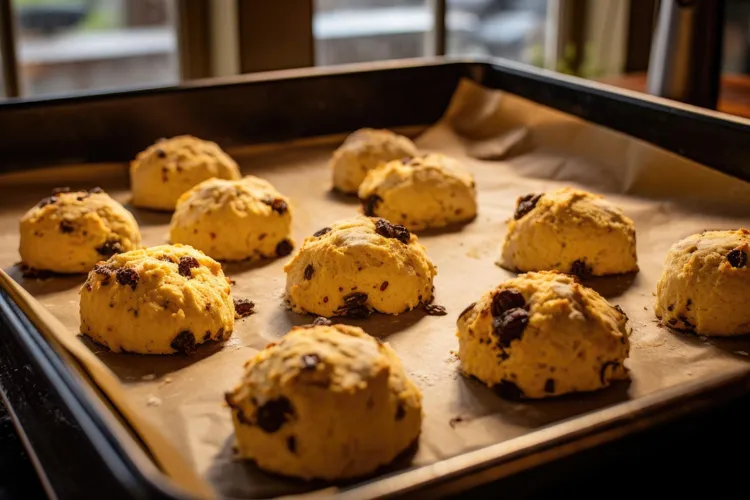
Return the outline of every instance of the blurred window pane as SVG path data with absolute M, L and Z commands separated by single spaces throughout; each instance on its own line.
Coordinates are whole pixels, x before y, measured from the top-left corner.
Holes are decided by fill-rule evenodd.
M 447 0 L 446 30 L 448 34 L 447 47 L 448 54 L 470 56 L 494 56 L 542 66 L 543 62 L 547 0 Z
M 173 0 L 14 0 L 17 22 L 19 62 L 24 95 L 58 94 L 76 91 L 112 89 L 173 83 L 179 81 L 176 34 L 172 11 Z
M 433 21 L 431 11 L 427 4 L 427 0 L 315 0 L 313 27 L 317 65 L 327 65 L 393 59 L 420 57 L 425 56 L 426 38 L 432 30 Z

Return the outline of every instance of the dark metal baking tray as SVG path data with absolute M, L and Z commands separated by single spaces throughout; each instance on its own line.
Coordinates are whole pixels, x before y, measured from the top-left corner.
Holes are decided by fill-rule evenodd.
M 189 133 L 230 146 L 256 144 L 351 131 L 361 127 L 393 127 L 432 124 L 443 115 L 460 80 L 466 78 L 490 88 L 501 89 L 648 142 L 744 180 L 750 180 L 750 126 L 745 121 L 507 62 L 483 60 L 459 61 L 439 60 L 377 64 L 327 69 L 296 70 L 192 83 L 174 87 L 0 104 L 0 172 L 12 172 L 52 165 L 127 161 L 156 137 Z M 89 399 L 72 370 L 7 294 L 0 292 L 0 392 L 50 493 L 62 497 L 121 498 L 177 498 L 183 494 L 143 474 Z M 534 433 L 524 449 L 498 456 L 493 446 L 430 466 L 374 480 L 340 492 L 356 497 L 443 495 L 491 481 L 536 464 L 555 459 L 705 407 L 746 394 L 750 385 L 750 371 L 680 386 L 600 411 L 602 418 L 582 424 L 570 422 Z

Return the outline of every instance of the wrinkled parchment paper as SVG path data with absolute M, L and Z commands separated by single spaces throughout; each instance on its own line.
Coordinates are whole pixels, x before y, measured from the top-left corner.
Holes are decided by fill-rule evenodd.
M 750 185 L 637 141 L 502 92 L 491 92 L 464 81 L 444 120 L 420 132 L 415 143 L 425 151 L 438 151 L 460 158 L 476 178 L 480 206 L 478 218 L 465 226 L 419 234 L 429 256 L 437 264 L 436 303 L 447 307 L 448 316 L 435 317 L 416 311 L 396 316 L 375 315 L 366 320 L 344 320 L 390 342 L 424 395 L 424 424 L 419 446 L 384 473 L 422 466 L 525 434 L 554 423 L 679 384 L 748 368 L 749 340 L 713 340 L 660 327 L 653 316 L 653 294 L 665 254 L 674 241 L 705 229 L 750 227 Z M 587 282 L 629 314 L 633 331 L 630 361 L 632 379 L 603 391 L 538 402 L 509 402 L 459 373 L 455 320 L 465 306 L 512 274 L 495 265 L 517 195 L 552 189 L 569 184 L 604 194 L 636 222 L 640 271 L 637 275 L 595 279 Z M 27 280 L 17 268 L 18 218 L 56 185 L 89 188 L 99 184 L 124 204 L 129 200 L 126 166 L 70 167 L 1 177 L 0 265 L 60 322 L 47 319 L 48 334 L 56 336 L 91 371 L 101 388 L 128 411 L 123 411 L 164 471 L 189 490 L 205 496 L 197 478 L 184 470 L 185 463 L 221 497 L 263 497 L 312 491 L 328 485 L 303 483 L 262 473 L 254 465 L 232 460 L 232 425 L 222 397 L 240 378 L 243 363 L 265 345 L 282 337 L 292 325 L 309 323 L 313 319 L 288 312 L 280 302 L 286 277 L 281 269 L 287 259 L 226 264 L 225 272 L 236 281 L 232 293 L 255 301 L 257 314 L 238 321 L 234 335 L 225 345 L 205 345 L 192 356 L 146 356 L 114 354 L 78 335 L 78 290 L 86 276 L 58 277 L 46 280 Z M 332 222 L 359 213 L 356 200 L 331 193 L 327 160 L 342 138 L 336 137 L 233 151 L 245 174 L 262 175 L 293 200 L 293 237 L 299 246 L 303 238 Z M 128 207 L 137 217 L 147 246 L 166 242 L 169 215 Z

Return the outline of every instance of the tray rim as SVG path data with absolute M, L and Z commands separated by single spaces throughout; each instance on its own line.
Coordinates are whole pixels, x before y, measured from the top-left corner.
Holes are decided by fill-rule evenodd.
M 734 373 L 719 375 L 700 381 L 679 384 L 637 399 L 618 403 L 534 430 L 525 435 L 472 451 L 432 464 L 383 476 L 337 492 L 344 498 L 354 498 L 408 495 L 420 487 L 437 486 L 462 479 L 467 487 L 502 477 L 508 473 L 496 470 L 492 478 L 479 476 L 493 468 L 506 467 L 529 449 L 517 446 L 519 440 L 532 441 L 549 434 L 553 441 L 531 442 L 532 450 L 565 449 L 570 438 L 603 437 L 590 446 L 598 445 L 616 438 L 606 433 L 614 429 L 623 429 L 626 433 L 657 424 L 656 419 L 640 425 L 644 417 L 659 414 L 666 419 L 672 419 L 693 408 L 710 406 L 719 400 L 711 400 L 706 396 L 724 393 L 724 397 L 737 397 L 750 391 L 750 367 Z M 319 69 L 290 70 L 224 79 L 199 81 L 192 84 L 106 94 L 35 100 L 0 104 L 0 112 L 21 107 L 69 104 L 94 99 L 114 99 L 136 95 L 238 85 L 339 74 L 348 74 L 427 66 L 466 65 L 480 84 L 487 75 L 480 74 L 500 65 L 508 72 L 540 79 L 548 83 L 551 78 L 561 85 L 579 90 L 583 87 L 593 92 L 630 101 L 634 99 L 654 106 L 660 111 L 670 111 L 679 116 L 684 113 L 704 118 L 710 123 L 716 121 L 738 126 L 743 133 L 750 133 L 750 121 L 721 113 L 673 103 L 664 99 L 640 95 L 605 85 L 534 69 L 513 63 L 473 59 L 403 61 Z M 97 431 L 110 435 L 109 439 L 116 439 L 85 395 L 70 371 L 26 315 L 18 309 L 30 324 L 23 327 L 23 321 L 12 321 L 9 311 L 19 306 L 6 294 L 0 292 L 0 314 L 14 323 L 14 334 L 38 369 L 46 373 L 47 381 L 66 403 L 80 406 L 89 414 L 100 418 L 99 423 L 94 422 Z M 152 485 L 165 498 L 174 498 L 173 493 L 134 466 L 138 481 Z M 596 419 L 596 425 L 582 429 L 582 420 L 603 414 L 609 417 Z M 126 456 L 109 456 L 109 460 L 130 459 Z M 14 422 L 19 426 L 26 446 L 22 422 Z M 87 435 L 91 429 L 82 427 Z M 572 432 L 561 432 L 568 427 Z M 13 415 L 12 404 L 8 411 Z

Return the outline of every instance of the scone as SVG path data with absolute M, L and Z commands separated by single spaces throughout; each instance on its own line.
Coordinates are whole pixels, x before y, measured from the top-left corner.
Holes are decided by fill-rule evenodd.
M 476 216 L 477 208 L 474 177 L 460 165 L 456 160 L 441 154 L 429 154 L 421 157 L 401 159 L 389 162 L 369 171 L 361 185 L 358 193 L 365 215 L 382 217 L 392 222 L 401 224 L 411 230 L 442 227 L 452 223 L 470 220 Z
M 501 394 L 513 397 L 541 398 L 579 391 L 592 391 L 608 386 L 612 381 L 627 378 L 629 374 L 623 364 L 629 353 L 629 343 L 626 314 L 617 306 L 613 306 L 595 291 L 580 284 L 573 277 L 555 272 L 526 273 L 503 283 L 466 308 L 458 318 L 459 357 L 464 372 L 499 390 Z
M 171 220 L 170 242 L 188 244 L 217 260 L 238 260 L 282 256 L 288 255 L 293 248 L 290 237 L 291 215 L 289 200 L 278 192 L 268 181 L 252 176 L 247 176 L 239 180 L 210 179 L 199 184 L 181 196 Z
M 191 247 L 182 245 L 162 245 L 119 254 L 97 265 L 90 273 L 80 292 L 80 331 L 98 343 L 108 347 L 111 351 L 147 354 L 191 353 L 200 344 L 210 340 L 226 340 L 233 333 L 235 314 L 229 283 L 219 263 Z
M 637 271 L 636 238 L 633 221 L 598 195 L 570 188 L 564 188 L 548 193 L 527 195 L 518 199 L 514 216 L 509 225 L 502 251 L 501 266 L 522 272 L 546 270 L 555 270 L 583 277 L 621 274 Z
M 690 330 L 702 335 L 713 336 L 730 336 L 750 333 L 750 269 L 747 262 L 750 249 L 750 232 L 746 228 L 732 231 L 708 231 L 690 236 L 674 244 L 668 252 L 661 277 L 657 285 L 655 313 L 664 324 L 680 329 Z
M 334 188 L 342 192 L 356 194 L 368 171 L 383 163 L 402 158 L 416 156 L 418 152 L 416 147 L 411 140 L 388 130 L 365 128 L 356 131 L 349 135 L 342 145 L 334 152 L 331 162 Z
M 20 243 L 19 252 L 24 265 L 37 270 L 47 270 L 60 273 L 81 273 L 90 271 L 96 263 L 117 253 L 137 249 L 142 241 L 138 225 L 131 213 L 98 187 L 87 191 L 69 192 L 58 190 L 31 209 L 20 220 Z
M 254 460 L 263 470 L 306 479 L 335 480 L 363 476 L 390 462 L 417 439 L 421 428 L 421 394 L 405 373 L 396 354 L 389 346 L 368 335 L 359 328 L 343 325 L 295 327 L 280 342 L 268 346 L 247 363 L 241 382 L 226 398 L 232 412 L 240 457 Z
M 312 313 L 323 317 L 344 316 L 362 319 L 374 311 L 390 314 L 398 314 L 413 309 L 422 303 L 430 303 L 433 295 L 433 277 L 438 273 L 416 237 L 402 226 L 394 225 L 384 219 L 360 217 L 342 221 L 320 230 L 305 240 L 300 250 L 284 268 L 287 274 L 286 289 L 286 302 L 293 311 L 300 313 Z
M 185 192 L 197 184 L 213 177 L 224 179 L 240 179 L 240 173 L 236 162 L 215 143 L 186 135 L 160 140 L 137 155 L 130 165 L 130 174 L 133 206 L 168 211 L 174 210 L 178 198 Z

